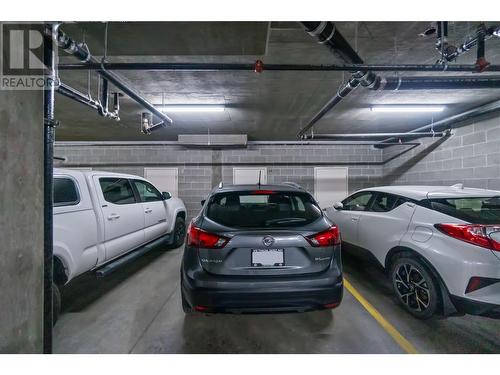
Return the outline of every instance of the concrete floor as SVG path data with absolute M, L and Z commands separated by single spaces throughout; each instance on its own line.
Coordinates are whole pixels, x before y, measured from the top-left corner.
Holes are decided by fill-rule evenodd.
M 181 307 L 179 284 L 179 268 L 182 252 L 182 248 L 169 251 L 155 251 L 104 279 L 97 280 L 91 275 L 84 276 L 63 291 L 63 312 L 54 330 L 54 353 L 403 353 L 404 351 L 351 294 L 346 289 L 342 305 L 338 309 L 305 313 L 260 315 L 193 314 L 185 317 Z M 390 285 L 377 267 L 344 255 L 345 276 L 358 291 L 421 353 L 500 353 L 500 320 L 472 316 L 456 317 L 426 321 L 415 320 L 401 309 L 393 299 Z

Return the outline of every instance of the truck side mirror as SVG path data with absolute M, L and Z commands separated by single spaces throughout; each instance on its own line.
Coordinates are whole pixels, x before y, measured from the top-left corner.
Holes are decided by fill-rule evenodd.
M 204 206 L 206 200 L 204 199 L 202 200 L 201 201 L 201 206 Z
M 163 199 L 166 200 L 170 199 L 172 197 L 170 193 L 168 192 L 162 192 Z
M 333 206 L 336 210 L 342 210 L 344 208 L 342 203 L 340 202 L 335 202 Z

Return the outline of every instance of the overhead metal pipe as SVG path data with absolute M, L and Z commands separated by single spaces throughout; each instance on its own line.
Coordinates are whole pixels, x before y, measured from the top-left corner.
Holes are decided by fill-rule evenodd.
M 309 140 L 318 139 L 367 139 L 391 137 L 406 138 L 434 137 L 441 137 L 445 136 L 450 135 L 449 131 L 445 132 L 427 132 L 409 133 L 405 132 L 391 133 L 350 133 L 328 134 L 320 134 L 308 135 L 304 136 L 304 139 L 311 139 Z
M 99 102 L 89 97 L 77 90 L 61 82 L 57 88 L 57 92 L 62 95 L 66 97 L 76 101 L 89 107 L 95 110 L 99 110 L 100 106 Z
M 172 124 L 172 119 L 157 108 L 125 83 L 122 78 L 109 71 L 101 63 L 101 68 L 97 70 L 98 74 L 106 79 L 136 102 L 151 112 L 163 122 L 168 124 Z M 71 38 L 66 34 L 62 30 L 58 29 L 54 39 L 58 46 L 68 53 L 74 56 L 84 63 L 89 62 L 95 64 L 100 64 L 98 60 L 92 56 L 86 45 L 82 43 L 78 43 Z
M 443 119 L 436 122 L 433 122 L 415 129 L 404 134 L 409 134 L 421 132 L 425 131 L 429 129 L 436 129 L 451 128 L 452 124 L 461 122 L 492 113 L 500 110 L 500 99 L 492 102 L 485 104 L 460 113 Z M 396 140 L 393 136 L 380 142 L 378 146 L 384 146 L 385 143 L 389 142 L 393 142 Z
M 342 85 L 337 92 L 335 96 L 332 97 L 314 116 L 305 127 L 302 128 L 297 134 L 297 138 L 303 138 L 306 132 L 310 129 L 328 112 L 342 100 L 342 99 L 359 86 L 360 82 L 359 78 L 351 77 L 346 84 Z
M 457 47 L 448 49 L 444 55 L 442 56 L 445 60 L 449 62 L 455 60 L 458 56 L 462 55 L 477 45 L 481 36 L 477 32 L 484 33 L 484 40 L 487 40 L 493 37 L 493 36 L 500 37 L 500 26 L 494 25 L 487 28 L 483 30 L 478 29 L 475 36 L 469 39 Z
M 100 146 L 104 147 L 115 146 L 151 146 L 180 145 L 179 141 L 146 141 L 148 142 L 140 141 L 60 141 L 55 143 L 58 146 Z M 317 140 L 319 141 L 311 140 L 278 140 L 274 141 L 248 141 L 246 145 L 370 145 L 379 144 L 380 141 L 326 141 Z M 394 144 L 402 144 L 399 142 L 394 142 Z M 420 143 L 407 143 L 411 145 Z
M 444 65 L 442 64 L 334 64 L 330 65 L 298 64 L 263 64 L 264 71 L 317 71 L 321 72 L 328 71 L 387 71 L 391 72 L 398 71 L 446 72 L 477 72 L 475 65 L 459 64 Z M 255 71 L 255 64 L 229 63 L 185 63 L 137 62 L 107 63 L 74 63 L 59 64 L 59 70 L 100 70 L 104 68 L 107 71 L 123 70 L 168 71 Z M 500 71 L 500 65 L 491 65 L 487 71 Z
M 316 39 L 321 44 L 327 46 L 332 53 L 348 63 L 363 64 L 363 60 L 345 39 L 332 22 L 323 22 L 315 21 L 313 22 L 301 22 L 307 32 Z M 308 130 L 312 128 L 321 118 L 335 106 L 346 96 L 350 94 L 354 89 L 360 85 L 374 89 L 379 87 L 381 78 L 373 72 L 365 70 L 359 70 L 354 72 L 348 82 L 340 87 L 337 92 L 320 110 L 309 122 L 309 123 L 298 132 L 297 137 L 302 138 Z
M 56 92 L 70 99 L 74 100 L 91 108 L 98 111 L 100 115 L 119 121 L 119 113 L 115 105 L 114 112 L 104 111 L 100 102 L 90 97 L 75 89 L 68 85 L 61 82 L 58 86 Z
M 109 97 L 109 93 L 108 80 L 102 76 L 101 81 L 101 96 L 99 112 L 102 116 L 106 117 L 108 115 Z
M 410 90 L 453 89 L 457 90 L 464 89 L 491 89 L 500 88 L 500 76 L 486 76 L 482 75 L 480 76 L 421 76 L 399 77 L 391 77 L 381 78 L 380 85 L 375 89 L 386 90 L 391 90 L 395 91 L 402 90 Z
M 345 62 L 351 64 L 363 64 L 364 62 L 361 58 L 345 39 L 333 22 L 325 21 L 302 21 L 301 23 L 309 35 L 317 39 L 318 43 L 326 46 L 335 55 Z
M 478 26 L 477 35 L 477 57 L 476 66 L 479 72 L 482 72 L 486 70 L 490 64 L 486 59 L 485 56 L 485 46 L 486 28 L 483 23 Z

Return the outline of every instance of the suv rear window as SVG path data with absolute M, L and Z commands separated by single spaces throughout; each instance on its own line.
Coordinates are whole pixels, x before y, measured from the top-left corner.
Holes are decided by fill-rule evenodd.
M 500 197 L 481 197 L 479 198 L 456 198 L 430 199 L 428 203 L 432 209 L 459 219 L 475 224 L 500 224 Z
M 211 197 L 207 209 L 207 217 L 212 220 L 220 224 L 231 227 L 240 228 L 272 228 L 295 227 L 309 224 L 322 217 L 322 212 L 313 199 L 308 193 L 294 192 L 257 190 L 255 191 L 246 191 L 219 193 Z

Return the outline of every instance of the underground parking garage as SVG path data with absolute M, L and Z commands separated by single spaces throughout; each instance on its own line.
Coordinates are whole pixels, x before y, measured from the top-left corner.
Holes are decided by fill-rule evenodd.
M 29 24 L 2 23 L 3 47 L 1 106 L 2 201 L 1 222 L 4 249 L 0 264 L 1 296 L 0 353 L 304 354 L 500 353 L 500 65 L 500 22 L 413 22 L 249 21 L 245 22 L 68 22 Z M 23 64 L 24 52 L 44 65 L 38 69 Z

